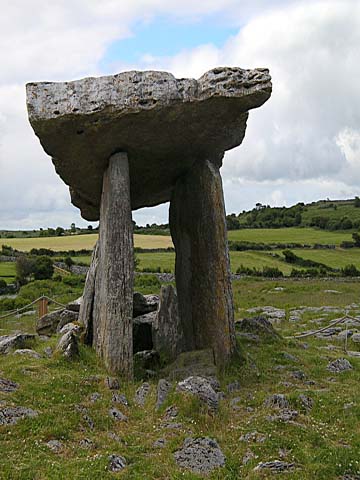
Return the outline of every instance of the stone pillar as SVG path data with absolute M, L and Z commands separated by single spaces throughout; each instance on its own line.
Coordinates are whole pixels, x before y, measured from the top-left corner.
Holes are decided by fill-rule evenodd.
M 133 378 L 133 351 L 132 328 L 133 293 L 134 266 L 133 253 L 133 232 L 130 197 L 130 186 L 128 158 L 126 153 L 118 153 L 111 156 L 108 167 L 104 174 L 101 202 L 98 256 L 98 262 L 95 283 L 94 320 L 93 343 L 99 356 L 102 357 L 107 368 L 112 374 L 120 374 L 127 378 Z
M 84 343 L 88 345 L 92 345 L 93 341 L 93 315 L 94 307 L 95 285 L 96 274 L 97 270 L 98 260 L 99 243 L 96 242 L 92 255 L 90 266 L 86 278 L 82 301 L 80 307 L 79 318 L 79 322 L 83 325 L 84 329 L 83 339 Z
M 176 261 L 175 272 L 180 316 L 185 336 L 187 350 L 213 348 L 216 364 L 222 367 L 235 349 L 234 317 L 229 256 L 228 250 L 225 211 L 222 184 L 219 168 L 208 160 L 195 163 L 191 170 L 177 181 L 173 191 L 170 206 L 170 228 L 176 252 Z

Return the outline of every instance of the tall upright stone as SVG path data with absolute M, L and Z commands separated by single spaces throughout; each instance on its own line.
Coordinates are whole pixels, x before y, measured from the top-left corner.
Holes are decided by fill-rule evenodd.
M 93 342 L 96 350 L 110 372 L 131 378 L 133 374 L 133 352 L 132 329 L 133 291 L 134 264 L 133 255 L 133 231 L 130 200 L 130 187 L 128 158 L 126 153 L 118 153 L 111 156 L 108 167 L 104 174 L 102 195 L 101 199 L 99 240 L 98 265 L 95 283 Z
M 176 251 L 176 263 L 175 272 L 180 316 L 188 350 L 213 348 L 216 363 L 220 366 L 224 365 L 234 351 L 235 347 L 234 318 L 230 268 L 227 240 L 226 222 L 222 184 L 217 161 L 206 160 L 198 163 L 176 182 L 170 204 L 170 228 Z
M 95 284 L 98 261 L 99 244 L 97 241 L 93 251 L 93 252 L 89 269 L 86 278 L 82 301 L 80 307 L 79 317 L 79 321 L 83 326 L 83 337 L 84 343 L 88 345 L 92 345 L 93 341 L 93 324 L 94 306 L 95 288 Z

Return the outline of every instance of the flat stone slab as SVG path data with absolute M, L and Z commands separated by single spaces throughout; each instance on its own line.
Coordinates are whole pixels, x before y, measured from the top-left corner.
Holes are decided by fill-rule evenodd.
M 79 207 L 84 219 L 98 221 L 103 175 L 111 155 L 120 151 L 126 151 L 129 159 L 132 209 L 152 206 L 168 201 L 177 178 L 188 170 L 199 159 L 210 159 L 219 165 L 224 152 L 241 144 L 245 134 L 248 110 L 261 106 L 271 95 L 271 79 L 267 69 L 246 70 L 239 68 L 220 67 L 209 71 L 198 79 L 176 79 L 171 73 L 154 71 L 129 71 L 110 76 L 60 83 L 44 82 L 27 84 L 27 104 L 30 122 L 44 149 L 52 158 L 57 172 L 70 189 L 73 204 Z

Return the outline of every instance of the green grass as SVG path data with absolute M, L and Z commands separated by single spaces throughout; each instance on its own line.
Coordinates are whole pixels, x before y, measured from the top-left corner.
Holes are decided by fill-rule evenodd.
M 242 241 L 270 243 L 297 243 L 313 245 L 314 244 L 329 244 L 338 245 L 343 241 L 352 241 L 351 232 L 345 231 L 336 231 L 332 232 L 310 228 L 303 228 L 294 227 L 290 228 L 268 229 L 245 229 L 229 231 L 228 236 L 229 240 L 238 241 Z
M 297 255 L 303 258 L 313 260 L 327 265 L 334 268 L 341 268 L 347 266 L 345 265 L 354 264 L 358 268 L 360 268 L 360 248 L 348 249 L 340 249 L 338 248 L 333 250 L 316 250 L 298 249 L 294 251 Z
M 15 264 L 14 262 L 0 262 L 0 279 L 4 280 L 8 283 L 12 283 L 14 280 L 16 275 Z
M 85 480 L 109 479 L 116 478 L 130 480 L 199 480 L 203 477 L 181 471 L 174 462 L 173 453 L 181 446 L 186 437 L 208 436 L 217 440 L 226 456 L 226 466 L 209 476 L 209 480 L 226 480 L 275 478 L 272 474 L 254 472 L 254 468 L 259 462 L 279 459 L 279 448 L 285 451 L 284 461 L 297 463 L 296 471 L 276 474 L 276 479 L 307 480 L 334 480 L 347 473 L 360 472 L 360 406 L 358 400 L 360 392 L 360 359 L 348 358 L 355 369 L 337 376 L 325 370 L 329 360 L 344 356 L 341 344 L 334 342 L 335 351 L 321 349 L 330 342 L 308 337 L 308 349 L 301 348 L 301 342 L 284 339 L 278 342 L 262 340 L 259 344 L 242 340 L 239 344 L 246 360 L 243 364 L 234 363 L 225 376 L 221 377 L 221 387 L 225 391 L 228 382 L 238 380 L 241 386 L 240 391 L 228 395 L 222 401 L 217 415 L 209 415 L 197 400 L 173 392 L 160 412 L 155 412 L 156 380 L 150 380 L 151 392 L 144 408 L 135 406 L 132 399 L 139 382 L 131 383 L 121 382 L 121 390 L 131 402 L 130 407 L 119 407 L 130 419 L 124 423 L 115 423 L 108 416 L 112 394 L 104 385 L 105 371 L 92 350 L 82 346 L 80 358 L 72 363 L 54 357 L 37 360 L 11 355 L 1 356 L 1 376 L 18 382 L 20 389 L 13 393 L 0 393 L 0 400 L 9 404 L 26 406 L 40 411 L 38 417 L 21 421 L 16 425 L 0 427 L 1 480 Z M 256 280 L 234 281 L 235 306 L 242 309 L 262 305 L 272 305 L 288 309 L 301 304 L 316 306 L 327 305 L 346 305 L 358 300 L 359 282 L 288 281 L 276 282 Z M 263 406 L 264 399 L 271 393 L 284 393 L 299 414 L 295 425 L 268 421 L 267 416 L 274 413 Z M 171 430 L 161 429 L 161 422 L 165 406 L 177 404 L 182 428 Z M 123 473 L 115 475 L 107 472 L 107 458 L 111 453 L 120 454 L 127 459 L 128 465 Z M 241 435 L 254 431 L 267 435 L 264 442 L 247 444 L 240 440 Z M 308 394 L 314 401 L 314 408 L 307 414 L 297 400 L 300 393 Z M 299 329 L 299 325 L 285 321 L 276 328 L 286 337 Z M 57 338 L 28 344 L 42 355 L 44 347 L 56 345 Z M 80 404 L 86 408 L 95 425 L 94 429 L 89 428 L 76 408 Z M 308 385 L 291 377 L 292 370 L 301 370 L 316 384 Z M 51 452 L 45 444 L 52 439 L 60 440 L 65 448 L 58 454 Z M 15 328 L 26 329 L 35 318 L 13 319 Z M 168 442 L 164 449 L 155 449 L 152 445 L 155 440 L 164 436 Z M 91 439 L 96 447 L 88 450 L 80 447 L 79 442 L 85 438 Z M 256 457 L 243 466 L 242 459 L 249 449 Z M 95 404 L 88 399 L 93 392 L 99 392 L 102 398 Z M 108 434 L 111 430 L 122 439 L 121 444 L 109 439 Z M 299 358 L 298 364 L 284 358 L 285 351 Z M 231 409 L 230 402 L 233 397 L 239 397 L 237 410 Z M 323 293 L 327 289 L 336 289 L 342 293 L 337 295 Z M 286 288 L 283 292 L 273 292 L 277 284 Z M 306 319 L 302 329 L 314 328 Z M 343 405 L 353 403 L 353 407 L 345 410 Z

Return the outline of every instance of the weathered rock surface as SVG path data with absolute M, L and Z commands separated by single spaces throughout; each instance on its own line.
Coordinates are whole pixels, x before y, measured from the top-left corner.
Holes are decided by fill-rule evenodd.
M 29 418 L 36 417 L 39 413 L 30 408 L 19 406 L 14 407 L 8 406 L 9 407 L 0 407 L 0 425 L 7 425 L 16 424 L 20 420 L 25 418 Z
M 205 350 L 198 350 L 181 353 L 174 362 L 164 369 L 164 375 L 168 377 L 172 380 L 180 380 L 192 376 L 202 376 L 207 378 L 216 376 L 217 371 L 214 361 L 214 356 L 212 350 L 209 349 Z
M 43 316 L 36 321 L 36 332 L 40 335 L 50 335 L 60 331 L 62 327 L 68 323 L 78 321 L 78 313 L 70 310 L 64 309 L 60 309 L 49 313 Z
M 134 292 L 133 297 L 133 318 L 144 315 L 157 310 L 159 301 L 159 297 L 156 295 L 143 295 L 138 292 Z
M 232 291 L 223 190 L 218 161 L 211 156 L 211 160 L 199 161 L 184 175 L 176 182 L 171 198 L 169 216 L 170 229 L 176 252 L 175 272 L 180 320 L 184 334 L 186 350 L 203 349 L 213 349 L 216 364 L 222 368 L 234 352 L 236 348 Z
M 116 408 L 112 407 L 109 411 L 109 416 L 113 419 L 117 421 L 126 422 L 128 419 L 129 418 Z
M 115 473 L 119 472 L 125 468 L 127 464 L 126 460 L 124 457 L 117 455 L 113 454 L 109 456 L 109 471 Z
M 245 318 L 241 321 L 236 323 L 236 331 L 254 334 L 275 339 L 279 339 L 280 337 L 278 333 L 275 330 L 270 322 L 267 318 L 263 316 L 258 316 L 260 317 Z
M 163 405 L 167 398 L 172 386 L 171 382 L 170 382 L 165 379 L 160 379 L 158 383 L 157 390 L 157 399 L 155 409 L 157 410 Z
M 186 438 L 182 448 L 174 453 L 174 457 L 177 464 L 181 467 L 199 474 L 207 474 L 216 468 L 223 467 L 225 464 L 226 459 L 219 446 L 215 440 L 207 437 L 201 438 Z
M 271 80 L 267 69 L 244 70 L 239 68 L 219 67 L 208 72 L 198 79 L 176 79 L 171 73 L 151 71 L 130 71 L 111 76 L 60 83 L 28 83 L 27 88 L 27 103 L 30 122 L 44 149 L 53 159 L 57 172 L 71 188 L 72 202 L 81 209 L 83 217 L 89 220 L 99 220 L 102 179 L 109 157 L 116 151 L 127 151 L 131 167 L 131 201 L 132 209 L 159 204 L 169 200 L 172 188 L 178 177 L 188 170 L 199 158 L 222 157 L 223 152 L 240 144 L 244 137 L 248 110 L 261 106 L 271 95 Z
M 161 356 L 171 361 L 175 360 L 178 354 L 186 350 L 186 343 L 182 324 L 180 318 L 178 308 L 178 300 L 176 291 L 172 285 L 165 285 L 161 287 L 159 307 L 153 325 L 152 334 L 154 346 Z
M 351 364 L 347 359 L 343 358 L 339 358 L 329 363 L 327 369 L 332 372 L 336 373 L 340 373 L 344 371 L 352 370 L 353 368 Z
M 83 299 L 83 297 L 82 296 L 73 301 L 71 302 L 70 302 L 66 305 L 66 309 L 72 311 L 79 313 L 80 309 Z
M 49 449 L 55 453 L 60 453 L 63 448 L 63 443 L 58 440 L 54 439 L 47 442 L 46 445 Z
M 13 354 L 16 355 L 32 357 L 32 358 L 39 359 L 41 358 L 41 355 L 37 352 L 31 349 L 16 349 Z
M 111 377 L 107 376 L 104 381 L 105 387 L 106 387 L 110 390 L 119 390 L 120 388 L 120 384 L 119 380 L 115 377 Z
M 72 331 L 73 333 L 78 335 L 82 330 L 83 327 L 80 325 L 71 322 L 69 323 L 68 323 L 62 327 L 59 333 L 63 335 L 64 334 L 69 332 Z
M 278 460 L 274 460 L 272 461 L 264 462 L 260 462 L 254 469 L 255 471 L 262 470 L 268 470 L 275 473 L 287 471 L 292 470 L 296 467 L 294 463 L 290 463 Z
M 215 411 L 219 408 L 219 398 L 212 385 L 210 380 L 206 378 L 197 376 L 191 376 L 182 381 L 178 383 L 176 390 L 182 392 L 188 393 L 197 397 L 204 403 L 207 405 L 210 410 Z
M 150 384 L 146 382 L 145 382 L 136 390 L 134 398 L 134 402 L 138 405 L 140 406 L 144 406 L 146 399 L 150 391 Z
M 11 350 L 16 348 L 20 349 L 25 348 L 27 342 L 34 339 L 36 335 L 24 333 L 17 333 L 10 335 L 0 336 L 0 354 L 8 354 Z
M 15 382 L 9 379 L 3 378 L 0 377 L 0 392 L 5 392 L 10 393 L 18 389 L 19 387 L 19 385 Z
M 273 394 L 266 398 L 264 402 L 264 406 L 270 408 L 284 409 L 288 409 L 290 406 L 290 404 L 288 400 L 284 394 Z
M 76 335 L 75 335 L 73 331 L 69 331 L 69 332 L 64 334 L 60 339 L 56 347 L 56 351 L 60 353 L 63 356 L 68 359 L 72 359 L 78 355 L 79 353 L 78 339 Z

